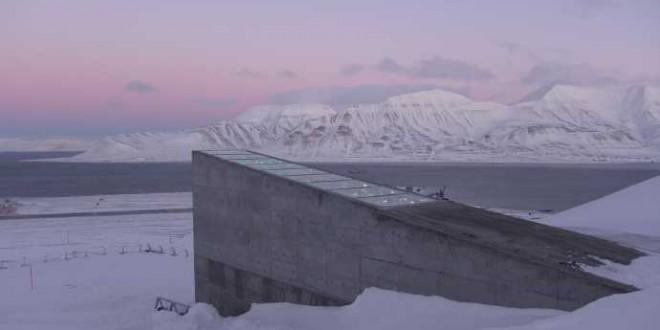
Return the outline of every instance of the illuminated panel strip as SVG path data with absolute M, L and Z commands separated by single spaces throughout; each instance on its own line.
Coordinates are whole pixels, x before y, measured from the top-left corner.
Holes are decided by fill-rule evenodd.
M 297 164 L 242 150 L 222 150 L 218 151 L 203 151 L 213 156 L 261 171 L 313 186 L 324 190 L 332 192 L 379 207 L 388 207 L 408 205 L 437 201 L 431 198 L 397 189 L 373 184 Z

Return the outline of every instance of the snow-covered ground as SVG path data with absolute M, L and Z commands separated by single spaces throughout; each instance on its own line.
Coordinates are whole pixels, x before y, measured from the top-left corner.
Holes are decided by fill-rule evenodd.
M 550 310 L 509 308 L 457 302 L 438 297 L 426 297 L 369 288 L 351 306 L 324 308 L 279 303 L 254 305 L 251 311 L 239 317 L 221 318 L 208 305 L 196 304 L 186 316 L 152 311 L 156 296 L 164 296 L 183 303 L 192 303 L 194 299 L 192 257 L 191 214 L 135 215 L 122 216 L 0 221 L 0 284 L 0 329 L 196 329 L 201 330 L 242 329 L 538 329 L 657 329 L 660 319 L 660 256 L 638 239 L 642 236 L 651 240 L 660 240 L 657 198 L 660 194 L 660 178 L 654 178 L 599 200 L 565 212 L 543 218 L 538 221 L 618 236 L 621 242 L 645 248 L 649 255 L 636 260 L 629 266 L 612 265 L 592 270 L 601 275 L 635 285 L 643 289 L 639 292 L 602 298 L 572 313 Z M 184 200 L 189 196 L 172 194 L 161 194 L 165 201 L 159 201 L 156 195 L 144 196 L 145 204 L 159 208 L 177 199 Z M 68 204 L 59 208 L 73 211 L 78 196 L 57 201 Z M 126 197 L 119 197 L 112 205 L 125 207 Z M 83 206 L 93 202 L 95 197 L 80 197 Z M 163 253 L 144 252 L 149 248 L 158 252 L 162 249 Z M 42 199 L 38 204 L 49 204 Z M 38 212 L 36 205 L 31 211 Z
M 167 209 L 192 208 L 192 194 L 189 192 L 177 192 L 175 193 L 126 194 L 112 195 L 76 196 L 68 197 L 53 197 L 45 198 L 41 197 L 31 198 L 10 198 L 11 201 L 18 203 L 16 214 L 49 214 L 81 212 L 124 211 L 161 209 Z
M 193 301 L 192 223 L 190 214 L 165 214 L 157 215 L 19 220 L 0 221 L 0 328 L 9 330 L 32 329 L 151 329 L 153 325 L 152 312 L 154 300 L 157 296 L 165 296 L 178 301 L 189 303 Z M 163 253 L 147 253 L 149 247 L 157 252 L 163 247 Z

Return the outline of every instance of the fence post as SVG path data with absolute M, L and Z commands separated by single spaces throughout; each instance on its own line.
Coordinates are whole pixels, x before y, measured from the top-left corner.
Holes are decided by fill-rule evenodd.
M 34 290 L 34 283 L 33 268 L 32 264 L 29 265 L 30 269 L 30 280 L 31 290 Z

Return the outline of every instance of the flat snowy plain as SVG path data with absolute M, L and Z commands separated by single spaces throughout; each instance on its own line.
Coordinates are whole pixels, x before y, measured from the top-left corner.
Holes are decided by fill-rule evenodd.
M 656 177 L 601 199 L 558 214 L 535 220 L 615 238 L 619 241 L 645 250 L 650 255 L 638 259 L 630 266 L 609 265 L 591 271 L 641 287 L 640 292 L 603 298 L 571 313 L 552 310 L 507 308 L 458 302 L 438 297 L 418 296 L 369 288 L 353 304 L 342 307 L 322 308 L 279 303 L 254 305 L 251 311 L 239 317 L 220 318 L 210 306 L 195 304 L 186 316 L 152 310 L 158 295 L 191 305 L 194 301 L 191 214 L 167 214 L 21 220 L 0 220 L 0 329 L 283 329 L 657 329 L 660 324 L 660 258 L 656 245 L 660 240 L 660 202 L 660 177 Z M 105 197 L 99 206 L 102 210 L 161 208 L 165 205 L 186 204 L 186 194 L 151 194 Z M 86 197 L 21 199 L 20 213 L 52 213 L 95 208 L 100 196 Z

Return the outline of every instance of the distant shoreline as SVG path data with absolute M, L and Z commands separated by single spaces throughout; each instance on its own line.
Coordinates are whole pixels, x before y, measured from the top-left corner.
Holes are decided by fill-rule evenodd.
M 7 161 L 30 160 L 42 159 L 61 158 L 69 158 L 75 156 L 84 152 L 85 151 L 0 151 L 0 161 Z

